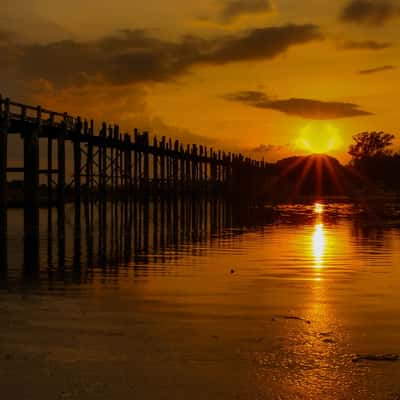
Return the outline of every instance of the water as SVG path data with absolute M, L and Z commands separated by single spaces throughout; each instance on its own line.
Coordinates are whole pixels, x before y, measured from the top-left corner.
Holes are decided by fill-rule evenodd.
M 23 254 L 22 211 L 9 210 L 8 266 L 0 293 L 0 387 L 6 398 L 39 399 L 126 399 L 130 398 L 167 399 L 394 399 L 400 398 L 400 362 L 352 361 L 357 354 L 400 353 L 400 231 L 393 222 L 389 224 L 372 217 L 365 218 L 357 207 L 344 204 L 279 206 L 275 211 L 236 209 L 219 202 L 194 202 L 143 206 L 109 205 L 105 210 L 67 207 L 64 227 L 57 226 L 57 214 L 55 210 L 49 222 L 46 210 L 41 210 L 40 247 L 38 266 L 33 251 Z

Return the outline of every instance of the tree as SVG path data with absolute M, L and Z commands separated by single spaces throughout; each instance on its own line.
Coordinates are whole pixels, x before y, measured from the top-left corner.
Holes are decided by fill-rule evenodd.
M 379 156 L 381 155 L 386 156 L 390 156 L 393 152 L 388 148 L 391 146 L 395 136 L 381 131 L 382 132 L 364 132 L 356 134 L 352 139 L 356 142 L 350 146 L 349 150 L 349 154 L 352 156 L 353 160 L 357 160 Z

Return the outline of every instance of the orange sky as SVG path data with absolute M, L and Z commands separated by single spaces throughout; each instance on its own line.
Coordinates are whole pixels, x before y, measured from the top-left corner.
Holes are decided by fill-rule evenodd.
M 52 0 L 4 0 L 0 13 L 1 79 L 0 90 L 4 95 L 85 116 L 119 122 L 125 128 L 149 129 L 152 134 L 177 136 L 186 142 L 201 142 L 228 150 L 244 151 L 271 161 L 288 155 L 326 151 L 344 161 L 352 135 L 363 130 L 383 130 L 397 134 L 397 102 L 400 90 L 397 84 L 400 28 L 400 0 L 345 0 L 341 1 L 315 0 L 205 0 L 198 2 L 183 0 L 148 0 L 144 2 L 125 0 L 95 0 L 60 2 Z

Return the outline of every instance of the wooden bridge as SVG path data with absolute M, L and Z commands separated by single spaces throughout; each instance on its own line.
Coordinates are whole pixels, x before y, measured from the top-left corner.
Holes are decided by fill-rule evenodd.
M 164 136 L 159 141 L 156 137 L 151 141 L 147 132 L 140 133 L 136 128 L 132 137 L 129 133 L 121 134 L 118 126 L 104 123 L 96 130 L 94 122 L 66 114 L 14 102 L 0 97 L 0 266 L 7 264 L 7 208 L 12 205 L 24 206 L 24 255 L 27 263 L 38 258 L 39 244 L 39 207 L 47 206 L 50 219 L 53 206 L 57 208 L 58 237 L 62 238 L 65 224 L 65 202 L 75 200 L 75 209 L 80 209 L 80 203 L 98 201 L 105 203 L 106 199 L 130 201 L 131 195 L 135 203 L 139 198 L 143 203 L 163 199 L 191 197 L 200 198 L 254 198 L 258 196 L 268 179 L 268 168 L 265 162 L 255 161 L 238 154 L 227 153 L 198 145 L 185 146 Z M 17 166 L 10 166 L 8 152 L 10 135 L 21 138 L 23 151 Z M 8 174 L 20 174 L 24 178 L 15 185 L 7 180 Z M 70 153 L 72 160 L 66 159 Z M 46 168 L 39 167 L 45 163 Z
M 145 195 L 152 195 L 200 192 L 205 193 L 224 194 L 238 192 L 247 195 L 259 187 L 265 177 L 266 166 L 264 162 L 252 160 L 241 155 L 216 151 L 200 145 L 184 146 L 177 141 L 167 140 L 164 135 L 159 141 L 156 137 L 151 141 L 147 132 L 140 133 L 136 128 L 132 137 L 129 133 L 121 134 L 118 125 L 108 125 L 104 122 L 96 132 L 94 122 L 66 114 L 14 102 L 0 97 L 0 207 L 7 207 L 7 173 L 23 173 L 24 202 L 25 206 L 37 206 L 44 196 L 40 189 L 39 180 L 40 175 L 47 177 L 47 202 L 57 201 L 64 202 L 71 194 L 75 198 L 85 195 L 103 195 L 107 193 L 133 193 Z M 8 135 L 20 134 L 23 142 L 23 159 L 20 167 L 8 167 L 7 162 L 7 149 Z M 66 144 L 73 145 L 73 171 L 69 180 L 66 172 Z M 39 140 L 47 140 L 47 154 L 39 154 Z M 42 161 L 47 155 L 47 168 L 39 169 L 39 156 Z M 57 149 L 54 156 L 53 145 L 54 141 Z

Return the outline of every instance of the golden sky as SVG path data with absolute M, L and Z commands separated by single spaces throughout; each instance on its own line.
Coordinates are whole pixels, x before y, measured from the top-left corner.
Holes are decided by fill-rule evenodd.
M 228 150 L 241 151 L 271 160 L 294 154 L 325 151 L 345 161 L 347 148 L 353 134 L 367 130 L 382 130 L 397 134 L 397 100 L 400 96 L 398 63 L 400 28 L 400 0 L 204 0 L 200 1 L 176 0 L 84 0 L 0 0 L 0 66 L 0 90 L 3 95 L 84 116 L 118 122 L 126 129 L 148 129 L 153 134 L 179 137 L 186 143 L 203 143 Z

